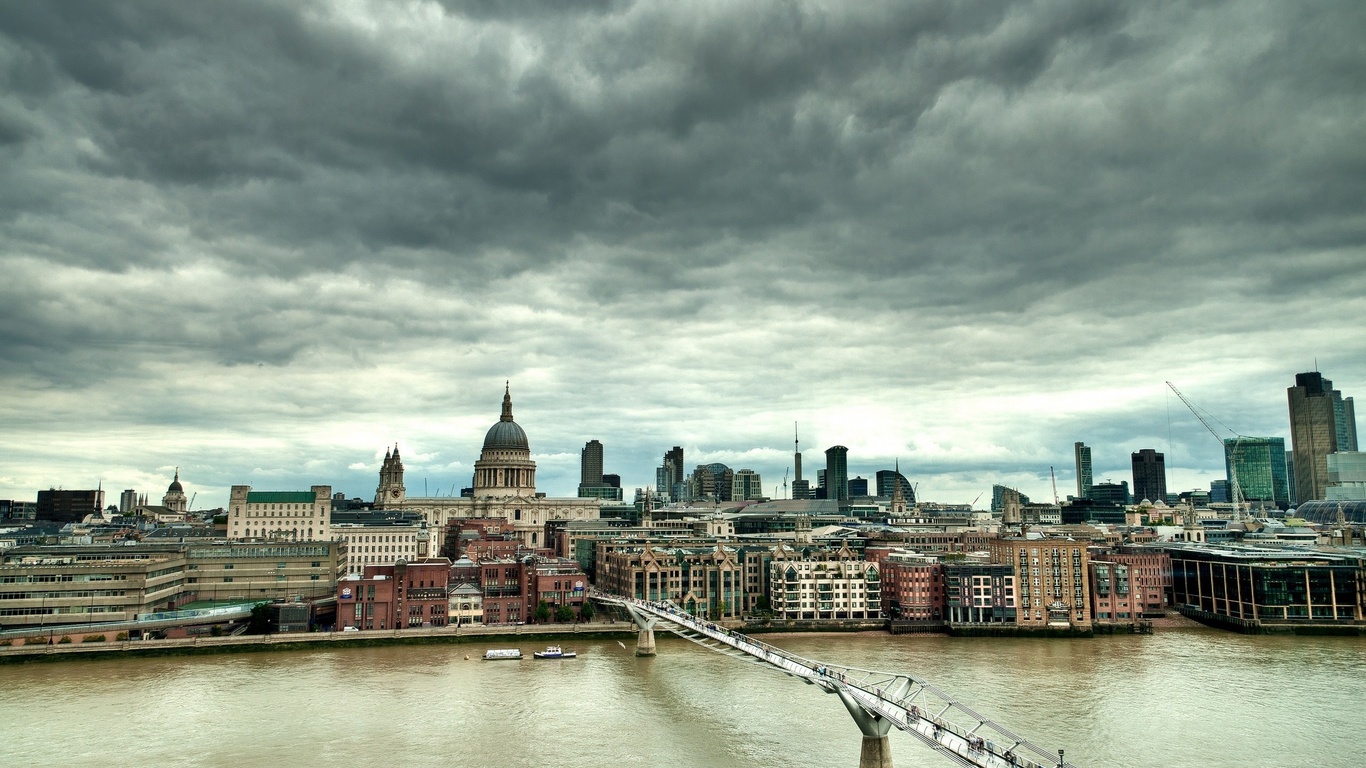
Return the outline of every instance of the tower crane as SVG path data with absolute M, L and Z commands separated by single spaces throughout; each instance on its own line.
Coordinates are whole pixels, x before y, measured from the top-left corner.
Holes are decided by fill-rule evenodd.
M 1056 482 L 1056 475 L 1055 477 L 1054 467 L 1050 466 L 1050 479 L 1051 477 L 1053 496 L 1055 505 L 1059 505 L 1060 503 L 1057 491 Z
M 788 498 L 788 473 L 790 472 L 790 468 L 786 468 L 785 472 L 783 484 L 783 498 Z
M 1240 521 L 1242 517 L 1242 509 L 1243 501 L 1241 489 L 1236 474 L 1236 459 L 1239 454 L 1239 447 L 1242 436 L 1235 433 L 1225 425 L 1222 426 L 1234 435 L 1233 458 L 1227 460 L 1229 475 L 1230 494 L 1234 509 L 1234 521 Z M 1221 450 L 1225 448 L 1224 439 L 1197 409 L 1172 382 L 1166 381 L 1167 385 L 1188 408 L 1220 444 Z

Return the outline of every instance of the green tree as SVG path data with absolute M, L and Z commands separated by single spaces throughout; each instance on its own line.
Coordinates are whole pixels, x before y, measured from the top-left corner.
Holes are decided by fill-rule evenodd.
M 572 621 L 574 617 L 574 613 L 572 609 L 564 605 L 560 605 L 555 610 L 555 620 L 562 623 Z
M 265 634 L 269 633 L 271 612 L 269 603 L 262 602 L 257 604 L 252 608 L 251 615 L 247 631 L 248 634 Z
M 582 604 L 578 614 L 581 621 L 587 622 L 592 620 L 595 614 L 595 611 L 591 602 L 592 601 L 585 600 Z
M 543 600 L 538 603 L 533 615 L 534 620 L 538 623 L 548 622 L 551 617 L 551 610 L 549 604 Z

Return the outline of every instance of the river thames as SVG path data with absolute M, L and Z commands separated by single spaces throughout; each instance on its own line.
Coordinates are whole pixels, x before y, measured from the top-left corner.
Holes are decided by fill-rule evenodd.
M 784 675 L 661 635 L 658 658 L 638 659 L 612 639 L 579 642 L 577 660 L 485 662 L 478 659 L 486 647 L 514 647 L 512 642 L 391 647 L 19 664 L 0 667 L 0 766 L 203 766 L 239 768 L 401 766 L 577 767 L 644 766 L 675 768 L 857 766 L 861 735 L 837 699 Z M 1251 637 L 1204 629 L 1178 629 L 1155 634 L 1084 639 L 953 639 L 935 636 L 839 635 L 767 636 L 763 639 L 811 659 L 922 676 L 986 715 L 1082 766 L 1352 766 L 1366 765 L 1359 736 L 1366 699 L 1366 641 L 1356 638 Z M 892 731 L 894 762 L 899 767 L 948 765 L 914 738 Z M 520 638 L 528 658 L 536 638 Z

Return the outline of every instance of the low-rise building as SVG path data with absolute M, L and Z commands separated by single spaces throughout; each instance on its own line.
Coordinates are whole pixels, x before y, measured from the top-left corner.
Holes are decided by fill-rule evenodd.
M 1254 632 L 1268 626 L 1302 624 L 1343 625 L 1360 624 L 1366 619 L 1363 604 L 1366 600 L 1366 568 L 1359 554 L 1272 549 L 1232 545 L 1173 544 L 1162 547 L 1172 561 L 1174 603 L 1185 613 L 1203 621 Z
M 952 626 L 1016 624 L 1020 611 L 1020 602 L 1017 593 L 1017 574 L 1010 564 L 994 564 L 972 560 L 944 562 L 942 571 L 944 582 L 945 617 Z
M 349 575 L 339 581 L 337 587 L 337 620 L 339 628 L 353 627 L 365 630 L 447 626 L 450 609 L 448 586 L 451 563 L 443 557 L 415 562 L 400 561 L 391 565 L 367 565 L 362 575 Z
M 195 602 L 226 603 L 319 598 L 331 594 L 343 569 L 345 544 L 334 542 L 204 542 L 121 545 L 101 544 L 14 547 L 4 551 L 0 559 L 0 628 L 42 627 L 97 622 L 133 621 L 142 614 L 176 610 Z
M 331 539 L 330 523 L 332 499 L 331 486 L 322 485 L 312 486 L 311 491 L 254 491 L 248 485 L 234 485 L 231 489 L 229 507 L 227 513 L 227 539 L 234 540 L 326 541 Z
M 893 552 L 881 559 L 882 593 L 884 612 L 895 622 L 912 622 L 937 623 L 945 621 L 946 598 L 945 591 L 944 568 L 938 557 L 910 553 Z
M 876 564 L 850 556 L 815 559 L 775 559 L 770 564 L 770 584 L 772 609 L 775 618 L 788 620 L 811 619 L 879 619 L 882 612 L 882 580 L 880 570 Z

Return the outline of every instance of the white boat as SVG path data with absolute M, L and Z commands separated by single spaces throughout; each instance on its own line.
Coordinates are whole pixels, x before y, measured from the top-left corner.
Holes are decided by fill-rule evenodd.
M 524 657 L 519 649 L 488 649 L 483 656 L 483 660 L 520 660 Z
M 565 651 L 558 645 L 549 646 L 543 651 L 537 651 L 532 654 L 537 659 L 553 659 L 576 658 L 576 652 L 570 651 Z

